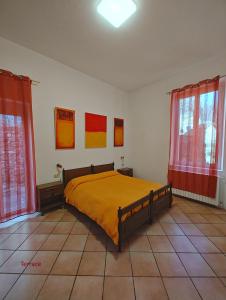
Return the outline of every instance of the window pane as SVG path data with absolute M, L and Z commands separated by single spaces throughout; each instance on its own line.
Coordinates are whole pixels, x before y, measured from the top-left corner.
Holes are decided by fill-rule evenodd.
M 21 200 L 21 204 L 20 209 L 26 208 L 25 183 L 25 155 L 23 140 L 24 142 L 24 137 L 23 124 L 21 116 L 9 115 L 0 114 L 0 165 L 1 169 L 0 169 L 3 187 L 3 197 L 5 212 L 5 214 L 12 212 L 17 211 L 18 207 L 18 196 Z
M 194 125 L 194 109 L 195 97 L 193 96 L 194 97 L 189 97 L 182 99 L 179 100 L 180 117 L 179 134 L 182 135 L 186 134 L 191 130 L 193 129 Z
M 204 133 L 199 135 L 201 136 L 199 137 L 203 137 L 203 141 L 205 154 L 205 160 L 206 164 L 211 164 L 215 163 L 216 134 L 216 130 L 215 117 L 214 112 L 216 112 L 215 105 L 217 105 L 218 96 L 218 92 L 208 92 L 210 93 L 205 93 L 200 95 L 199 110 L 199 129 L 201 133 L 203 132 Z

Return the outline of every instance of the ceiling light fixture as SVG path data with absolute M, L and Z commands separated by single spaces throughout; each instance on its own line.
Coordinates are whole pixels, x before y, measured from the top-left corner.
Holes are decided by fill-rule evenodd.
M 97 12 L 101 15 L 110 23 L 115 27 L 117 28 L 121 26 L 126 20 L 136 12 L 137 8 L 136 4 L 131 0 L 101 0 L 97 7 Z

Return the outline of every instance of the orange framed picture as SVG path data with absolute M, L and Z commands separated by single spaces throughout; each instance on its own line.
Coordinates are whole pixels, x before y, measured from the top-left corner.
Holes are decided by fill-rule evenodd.
M 75 147 L 75 112 L 76 111 L 57 107 L 55 109 L 55 139 L 56 149 L 74 149 Z
M 85 147 L 88 148 L 102 148 L 106 147 L 107 143 L 107 117 L 103 115 L 94 114 L 90 113 L 85 113 Z
M 120 147 L 124 146 L 124 120 L 119 118 L 114 118 L 114 147 Z

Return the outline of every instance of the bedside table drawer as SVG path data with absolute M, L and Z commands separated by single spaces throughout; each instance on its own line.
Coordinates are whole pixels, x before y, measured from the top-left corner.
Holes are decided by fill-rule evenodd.
M 63 193 L 63 189 L 60 185 L 59 187 L 54 187 L 42 190 L 40 190 L 40 196 L 42 200 L 46 199 L 51 198 L 62 195 Z

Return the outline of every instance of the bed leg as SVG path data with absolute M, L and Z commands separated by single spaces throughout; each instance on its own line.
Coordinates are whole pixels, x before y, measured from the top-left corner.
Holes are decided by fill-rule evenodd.
M 118 251 L 121 252 L 122 242 L 122 224 L 121 220 L 122 216 L 122 210 L 120 206 L 118 209 L 118 237 L 119 235 L 118 244 Z
M 118 252 L 121 252 L 121 242 L 119 240 L 118 248 Z
M 173 202 L 172 193 L 172 184 L 170 184 L 170 195 L 169 208 L 173 207 L 172 206 L 172 200 Z
M 153 191 L 151 191 L 149 197 L 149 224 L 152 224 L 153 220 L 153 212 L 154 208 L 153 201 L 154 195 Z

